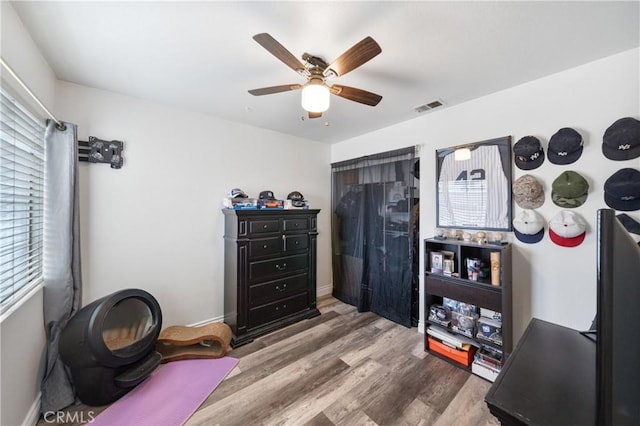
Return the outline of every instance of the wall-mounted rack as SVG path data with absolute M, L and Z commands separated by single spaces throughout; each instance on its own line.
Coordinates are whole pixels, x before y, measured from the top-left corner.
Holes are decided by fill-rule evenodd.
M 89 141 L 78 141 L 78 151 L 79 161 L 94 163 L 109 163 L 111 168 L 116 169 L 120 169 L 123 164 L 122 149 L 123 151 L 123 142 L 115 140 L 109 141 L 99 139 L 93 136 L 89 136 Z

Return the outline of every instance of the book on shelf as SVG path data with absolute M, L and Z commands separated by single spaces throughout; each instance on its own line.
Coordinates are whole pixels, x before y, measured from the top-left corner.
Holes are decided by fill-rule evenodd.
M 471 339 L 461 335 L 451 333 L 445 329 L 435 325 L 429 325 L 426 331 L 428 335 L 438 340 L 447 345 L 458 349 L 462 349 L 465 345 L 480 347 L 479 343 Z

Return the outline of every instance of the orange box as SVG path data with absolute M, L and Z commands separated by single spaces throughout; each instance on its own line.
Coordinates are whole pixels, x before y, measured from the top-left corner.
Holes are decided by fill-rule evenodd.
M 467 367 L 470 366 L 473 360 L 475 351 L 476 348 L 472 346 L 469 351 L 465 351 L 453 348 L 446 345 L 435 340 L 428 336 L 428 343 L 429 349 L 454 361 Z

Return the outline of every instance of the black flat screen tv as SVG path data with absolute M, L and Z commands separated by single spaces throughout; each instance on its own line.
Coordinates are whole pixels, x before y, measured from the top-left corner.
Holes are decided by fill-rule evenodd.
M 640 248 L 617 218 L 614 210 L 600 209 L 597 215 L 598 246 L 597 253 L 597 283 L 596 352 L 596 380 L 597 394 L 596 409 L 598 425 L 640 425 Z

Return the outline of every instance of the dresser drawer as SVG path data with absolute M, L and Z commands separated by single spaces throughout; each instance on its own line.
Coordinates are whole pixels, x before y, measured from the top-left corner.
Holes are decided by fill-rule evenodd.
M 301 235 L 288 235 L 284 236 L 284 247 L 285 251 L 290 252 L 298 250 L 307 249 L 308 245 L 309 238 L 307 234 L 303 234 Z
M 292 218 L 290 219 L 283 219 L 283 230 L 286 231 L 304 230 L 308 230 L 308 218 Z
M 272 303 L 249 309 L 248 320 L 248 328 L 253 328 L 301 311 L 309 308 L 308 293 L 303 293 L 298 295 L 283 299 Z
M 294 294 L 306 291 L 308 284 L 308 275 L 305 273 L 294 276 L 271 281 L 250 286 L 249 291 L 249 306 L 254 307 L 290 296 Z
M 280 221 L 277 219 L 272 219 L 268 220 L 267 219 L 263 220 L 248 220 L 248 234 L 261 234 L 268 233 L 279 232 L 280 228 Z
M 299 271 L 304 270 L 308 268 L 308 254 L 304 254 L 282 257 L 262 261 L 250 262 L 249 267 L 249 281 L 264 280 L 272 276 L 274 277 L 286 275 Z
M 266 238 L 254 239 L 249 242 L 249 258 L 264 256 L 281 254 L 283 251 L 283 237 L 272 237 L 270 238 Z

